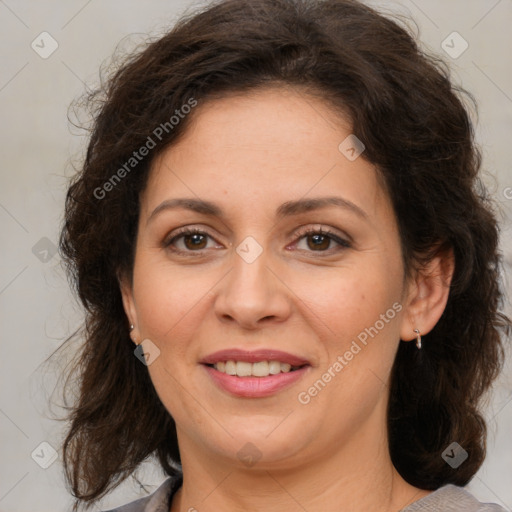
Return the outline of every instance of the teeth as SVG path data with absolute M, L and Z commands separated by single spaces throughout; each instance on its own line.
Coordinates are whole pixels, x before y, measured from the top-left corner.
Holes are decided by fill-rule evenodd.
M 269 364 L 269 373 L 272 374 L 277 374 L 281 372 L 281 363 L 278 361 L 270 361 Z
M 261 377 L 268 376 L 270 372 L 269 371 L 269 363 L 266 361 L 262 361 L 260 362 L 254 363 L 250 366 L 252 366 L 252 371 L 251 373 L 255 376 Z
M 263 377 L 280 373 L 287 373 L 292 371 L 292 366 L 288 363 L 284 363 L 276 360 L 268 361 L 261 361 L 254 363 L 239 361 L 227 360 L 229 361 L 215 363 L 214 368 L 220 372 L 241 377 L 246 377 L 250 376 Z
M 229 375 L 236 375 L 236 363 L 233 361 L 227 361 L 225 364 L 225 373 Z M 223 371 L 218 368 L 216 368 L 220 371 Z
M 237 376 L 241 377 L 250 376 L 252 373 L 252 364 L 248 362 L 243 362 L 240 361 L 236 362 L 236 372 Z

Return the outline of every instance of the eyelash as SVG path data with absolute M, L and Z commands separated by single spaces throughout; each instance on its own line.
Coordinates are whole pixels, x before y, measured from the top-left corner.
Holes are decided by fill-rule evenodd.
M 338 244 L 339 244 L 339 248 L 335 248 L 334 252 L 338 252 L 352 247 L 351 243 L 347 240 L 341 238 L 335 233 L 328 229 L 320 228 L 306 228 L 298 231 L 295 235 L 297 241 L 310 235 L 317 235 L 326 236 Z M 213 239 L 213 238 L 208 232 L 195 228 L 182 228 L 170 239 L 163 244 L 165 248 L 170 248 L 175 241 L 186 236 L 197 234 L 204 235 Z M 203 252 L 207 249 L 203 249 L 195 251 L 172 248 L 171 251 L 178 254 L 189 255 L 196 253 L 195 256 L 203 256 Z M 334 249 L 329 249 L 324 251 L 307 251 L 307 252 L 331 255 Z

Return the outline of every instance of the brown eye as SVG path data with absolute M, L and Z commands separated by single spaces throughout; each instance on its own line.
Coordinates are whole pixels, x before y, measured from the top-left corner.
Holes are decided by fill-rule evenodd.
M 206 238 L 203 234 L 195 233 L 194 234 L 181 236 L 183 237 L 184 244 L 187 249 L 205 249 L 205 243 Z
M 328 230 L 310 228 L 297 235 L 299 240 L 306 239 L 306 248 L 298 248 L 307 252 L 328 253 L 340 251 L 351 247 L 351 243 L 336 234 Z M 208 238 L 213 239 L 209 234 L 198 229 L 192 229 L 184 228 L 172 237 L 171 239 L 164 243 L 164 247 L 171 248 L 172 251 L 181 254 L 185 254 L 198 253 L 197 256 L 201 256 L 201 251 L 207 249 Z M 330 248 L 333 242 L 339 247 Z M 181 241 L 181 246 L 178 245 Z
M 309 235 L 305 238 L 313 243 L 308 243 L 308 247 L 314 250 L 319 249 L 328 249 L 330 244 L 332 240 L 330 237 L 324 235 L 318 234 L 313 235 Z
M 164 247 L 170 248 L 174 251 L 180 253 L 188 253 L 201 251 L 207 248 L 208 238 L 212 238 L 209 234 L 198 229 L 184 229 L 165 242 L 164 243 Z M 178 242 L 182 242 L 181 246 L 177 246 Z
M 301 232 L 297 235 L 299 238 L 299 242 L 304 238 L 306 241 L 306 249 L 299 247 L 299 249 L 311 252 L 325 252 L 338 251 L 352 247 L 350 243 L 331 231 L 322 229 L 312 229 L 310 228 Z M 330 249 L 331 241 L 338 245 L 338 247 Z

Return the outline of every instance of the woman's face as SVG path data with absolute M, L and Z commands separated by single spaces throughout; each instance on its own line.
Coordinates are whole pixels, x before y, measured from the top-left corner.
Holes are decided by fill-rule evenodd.
M 155 161 L 141 203 L 132 288 L 123 286 L 124 305 L 139 340 L 145 339 L 145 351 L 151 354 L 148 370 L 159 397 L 176 422 L 180 447 L 194 447 L 221 460 L 243 464 L 251 458 L 263 467 L 289 467 L 324 455 L 337 446 L 373 435 L 383 443 L 390 371 L 400 339 L 414 338 L 407 316 L 407 298 L 397 225 L 389 198 L 379 183 L 373 166 L 357 154 L 361 147 L 354 144 L 349 124 L 344 123 L 321 100 L 284 89 L 267 89 L 254 93 L 205 103 L 196 108 L 194 121 L 183 138 Z M 197 210 L 170 204 L 177 199 L 211 204 L 216 213 L 203 206 Z M 331 203 L 315 207 L 315 200 L 333 198 Z M 187 236 L 180 233 L 184 228 L 201 232 Z M 301 368 L 288 372 L 282 361 Z

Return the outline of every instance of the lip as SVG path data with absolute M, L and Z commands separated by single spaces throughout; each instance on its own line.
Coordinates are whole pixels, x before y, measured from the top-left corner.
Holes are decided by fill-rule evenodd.
M 297 366 L 310 365 L 309 361 L 298 356 L 282 351 L 271 349 L 259 349 L 251 351 L 232 348 L 215 352 L 203 358 L 199 363 L 206 364 L 214 364 L 221 361 L 226 361 L 230 360 L 254 363 L 260 361 L 269 361 L 274 360 L 289 364 L 292 366 Z M 261 380 L 265 378 L 257 378 Z
M 260 398 L 270 396 L 292 385 L 302 378 L 311 367 L 309 364 L 298 369 L 287 373 L 281 373 L 264 377 L 240 377 L 226 374 L 217 370 L 214 367 L 208 366 L 204 363 L 203 367 L 207 372 L 215 384 L 223 390 L 237 397 L 252 398 Z

